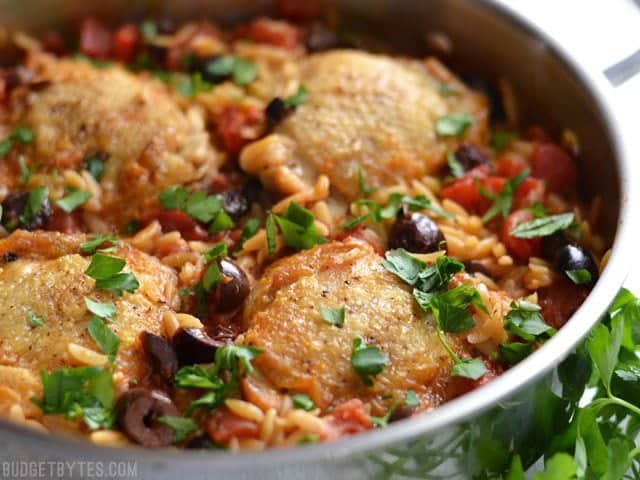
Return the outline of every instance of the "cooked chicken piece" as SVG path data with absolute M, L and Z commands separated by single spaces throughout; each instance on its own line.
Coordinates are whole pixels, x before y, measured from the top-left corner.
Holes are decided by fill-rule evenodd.
M 96 290 L 95 281 L 84 273 L 92 258 L 80 253 L 79 244 L 86 240 L 86 236 L 44 232 L 33 233 L 18 231 L 0 241 L 0 378 L 3 385 L 14 385 L 16 391 L 30 391 L 34 389 L 23 380 L 29 371 L 36 379 L 40 368 L 48 371 L 80 365 L 80 361 L 69 352 L 69 343 L 100 352 L 99 348 L 86 330 L 92 314 L 86 308 L 84 297 L 101 302 L 113 302 L 118 314 L 108 326 L 121 339 L 115 365 L 116 386 L 124 390 L 133 379 L 143 381 L 148 373 L 148 364 L 141 350 L 138 337 L 143 330 L 158 334 L 163 332 L 163 313 L 178 306 L 177 281 L 175 273 L 155 259 L 121 242 L 111 255 L 126 259 L 125 270 L 134 274 L 141 285 L 135 292 L 118 297 L 105 290 Z M 30 326 L 29 313 L 43 318 L 43 326 Z
M 278 388 L 307 393 L 323 409 L 356 397 L 370 403 L 374 414 L 381 414 L 387 410 L 394 398 L 402 400 L 408 389 L 413 389 L 421 399 L 423 407 L 434 407 L 447 398 L 447 386 L 452 360 L 438 340 L 433 319 L 422 311 L 412 296 L 411 289 L 381 265 L 382 259 L 369 245 L 349 237 L 345 242 L 335 242 L 316 247 L 281 260 L 269 268 L 253 289 L 247 303 L 244 319 L 247 328 L 243 342 L 265 350 L 255 361 L 262 374 Z M 350 360 L 354 338 L 361 338 L 370 346 L 375 346 L 390 359 L 384 371 L 375 377 L 373 387 L 366 387 L 355 372 Z M 343 327 L 337 327 L 322 320 L 320 307 L 345 308 L 346 316 Z M 461 337 L 447 335 L 448 341 L 459 354 L 466 357 L 471 356 L 471 349 Z
M 157 202 L 157 197 L 167 186 L 199 183 L 204 185 L 215 173 L 222 157 L 212 149 L 202 113 L 197 110 L 183 112 L 164 85 L 149 77 L 137 76 L 119 67 L 95 68 L 88 62 L 54 58 L 44 54 L 30 54 L 26 67 L 34 73 L 34 82 L 25 89 L 18 89 L 12 101 L 11 127 L 26 126 L 33 130 L 35 139 L 32 147 L 23 148 L 28 166 L 37 168 L 31 183 L 53 183 L 52 172 L 57 171 L 67 186 L 85 189 L 77 175 L 69 175 L 69 170 L 79 172 L 88 167 L 84 162 L 89 156 L 97 154 L 106 157 L 104 174 L 99 187 L 86 205 L 86 210 L 99 214 L 108 224 L 120 227 Z M 19 186 L 20 176 L 16 161 L 0 166 L 0 178 Z
M 360 167 L 368 185 L 385 186 L 418 178 L 436 171 L 443 165 L 447 148 L 452 148 L 462 139 L 475 142 L 486 142 L 488 113 L 485 97 L 469 90 L 434 59 L 423 62 L 396 59 L 362 52 L 338 50 L 309 56 L 302 60 L 300 66 L 300 83 L 306 86 L 309 93 L 306 102 L 285 118 L 274 130 L 283 146 L 274 148 L 274 141 L 267 138 L 247 147 L 240 157 L 241 166 L 250 173 L 260 175 L 267 186 L 288 193 L 297 187 L 285 177 L 293 172 L 310 186 L 318 174 L 328 175 L 334 188 L 348 200 L 360 197 L 359 178 Z M 438 137 L 435 126 L 440 117 L 457 112 L 473 114 L 474 122 L 461 138 Z M 439 89 L 442 82 L 455 86 L 456 94 L 447 97 L 440 94 Z M 266 149 L 273 154 L 273 164 L 263 161 Z M 282 184 L 291 185 L 290 189 L 282 188 Z

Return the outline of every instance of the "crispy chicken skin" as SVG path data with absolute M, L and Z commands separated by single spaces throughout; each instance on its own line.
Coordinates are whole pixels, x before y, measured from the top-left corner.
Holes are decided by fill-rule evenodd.
M 435 60 L 417 62 L 350 50 L 336 50 L 307 57 L 300 61 L 300 84 L 305 85 L 309 93 L 307 101 L 284 119 L 274 131 L 284 144 L 274 155 L 278 169 L 285 165 L 309 185 L 318 174 L 328 174 L 332 186 L 349 201 L 361 196 L 358 179 L 360 167 L 370 185 L 386 186 L 418 178 L 437 171 L 444 163 L 446 150 L 460 140 L 440 138 L 435 132 L 437 118 L 455 112 L 473 113 L 475 120 L 462 139 L 477 142 L 486 141 L 488 112 L 484 97 L 468 89 Z M 261 175 L 267 186 L 282 190 L 280 180 L 272 174 L 276 167 L 248 159 L 256 149 L 249 145 L 248 152 L 241 157 L 241 166 L 252 173 Z M 444 97 L 438 91 L 442 81 L 455 85 L 456 96 Z M 287 160 L 281 158 L 284 151 L 289 151 Z
M 82 160 L 96 153 L 106 156 L 104 176 L 101 181 L 102 192 L 100 201 L 89 202 L 85 208 L 101 215 L 112 225 L 121 226 L 155 203 L 158 194 L 171 185 L 205 182 L 215 173 L 222 157 L 213 150 L 202 116 L 195 111 L 183 112 L 164 86 L 150 77 L 137 76 L 118 66 L 97 69 L 87 62 L 55 58 L 39 53 L 32 53 L 26 63 L 33 76 L 31 83 L 16 91 L 12 99 L 8 131 L 16 126 L 28 126 L 35 134 L 34 145 L 23 149 L 29 165 L 38 167 L 34 182 L 47 183 L 53 170 L 63 174 L 69 169 L 79 172 L 86 168 Z M 11 185 L 19 185 L 20 175 L 15 162 L 7 162 L 4 167 L 0 166 L 0 179 Z
M 302 252 L 279 261 L 267 270 L 254 288 L 248 301 L 244 318 L 247 328 L 243 342 L 265 350 L 255 361 L 262 374 L 278 388 L 307 393 L 322 408 L 336 405 L 354 397 L 370 403 L 374 414 L 385 412 L 394 398 L 403 399 L 408 389 L 413 389 L 421 399 L 424 407 L 434 407 L 446 399 L 446 385 L 452 361 L 438 340 L 433 319 L 420 310 L 408 287 L 381 266 L 382 259 L 371 246 L 349 237 L 343 242 L 333 242 Z M 365 387 L 351 365 L 352 341 L 360 336 L 368 345 L 376 346 L 390 359 L 383 372 L 376 376 L 372 387 Z M 345 308 L 346 317 L 343 328 L 337 327 L 322 320 L 319 307 Z M 462 340 L 452 337 L 448 341 L 461 354 L 467 356 Z
M 3 384 L 15 383 L 23 385 L 18 377 L 26 375 L 25 370 L 35 374 L 41 369 L 49 371 L 78 365 L 68 352 L 69 342 L 97 351 L 99 350 L 86 328 L 91 315 L 84 303 L 85 296 L 99 302 L 114 302 L 118 314 L 109 326 L 121 341 L 115 366 L 116 384 L 123 388 L 133 379 L 143 380 L 148 367 L 139 344 L 138 336 L 143 329 L 159 335 L 163 330 L 162 316 L 165 311 L 178 306 L 177 283 L 176 274 L 155 259 L 121 242 L 116 251 L 109 254 L 127 260 L 125 271 L 133 272 L 141 286 L 133 293 L 118 297 L 105 290 L 96 291 L 93 279 L 84 274 L 91 258 L 80 253 L 79 244 L 87 239 L 82 235 L 66 235 L 58 233 L 17 231 L 0 241 L 0 259 L 9 251 L 19 257 L 11 262 L 0 260 L 0 378 Z M 44 325 L 34 327 L 28 325 L 29 312 L 44 318 Z

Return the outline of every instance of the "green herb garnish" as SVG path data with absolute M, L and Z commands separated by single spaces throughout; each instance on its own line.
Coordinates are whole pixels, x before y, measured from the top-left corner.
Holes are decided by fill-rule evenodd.
M 285 107 L 289 109 L 297 107 L 303 105 L 306 101 L 308 97 L 308 89 L 303 85 L 299 85 L 297 92 L 293 95 L 286 97 L 284 100 Z
M 592 275 L 588 270 L 584 269 L 577 269 L 575 270 L 566 270 L 565 273 L 572 281 L 575 285 L 581 285 L 589 283 L 592 279 Z
M 98 302 L 91 299 L 85 296 L 84 300 L 88 310 L 96 316 L 103 319 L 110 321 L 115 318 L 117 313 L 116 308 L 114 304 L 110 302 Z
M 101 252 L 113 251 L 115 246 L 119 241 L 119 236 L 110 236 L 99 234 L 95 234 L 97 235 L 90 236 L 88 240 L 80 244 L 80 249 L 85 253 L 89 254 L 93 254 L 103 245 L 108 244 L 110 245 L 99 250 L 103 251 Z
M 511 210 L 513 202 L 513 197 L 515 192 L 525 178 L 529 176 L 530 172 L 527 168 L 515 177 L 506 181 L 500 193 L 496 195 L 482 188 L 476 178 L 476 185 L 482 195 L 486 198 L 493 200 L 493 204 L 482 218 L 483 223 L 486 223 L 498 215 L 502 215 L 505 219 L 509 214 Z
M 448 151 L 446 156 L 448 165 L 452 175 L 456 178 L 462 177 L 465 173 L 463 166 L 460 163 L 455 155 L 452 151 Z
M 165 424 L 171 428 L 174 432 L 173 443 L 178 443 L 182 441 L 192 433 L 198 430 L 198 424 L 191 418 L 168 416 L 161 416 L 156 419 L 160 422 Z
M 89 321 L 87 328 L 89 333 L 103 353 L 107 355 L 109 359 L 109 362 L 113 364 L 119 347 L 120 341 L 119 337 L 113 333 L 101 319 L 95 316 Z
M 92 195 L 91 193 L 79 190 L 74 188 L 70 188 L 66 196 L 56 201 L 59 208 L 68 213 L 70 213 L 80 206 L 84 204 Z
M 26 127 L 22 126 L 17 128 L 5 139 L 0 142 L 0 158 L 6 155 L 12 147 L 15 142 L 18 142 L 24 144 L 29 144 L 33 142 L 34 138 L 33 131 Z
M 35 315 L 33 312 L 29 311 L 28 314 L 28 324 L 31 328 L 35 328 L 41 326 L 43 326 L 45 323 L 44 317 Z
M 315 409 L 315 405 L 311 399 L 307 394 L 302 393 L 298 393 L 291 397 L 294 407 L 307 411 L 311 411 Z
M 341 327 L 344 325 L 345 317 L 345 308 L 330 308 L 320 307 L 320 311 L 322 319 L 329 324 Z
M 574 222 L 575 214 L 571 212 L 571 213 L 540 217 L 530 221 L 519 224 L 509 234 L 518 238 L 531 238 L 547 236 L 566 229 L 570 227 Z
M 48 200 L 49 192 L 47 187 L 42 186 L 28 192 L 26 206 L 22 214 L 19 219 L 22 224 L 26 224 L 36 218 L 36 217 L 44 207 L 45 204 Z
M 435 127 L 436 132 L 439 136 L 452 137 L 457 137 L 461 135 L 473 124 L 474 118 L 471 114 L 458 112 L 459 113 L 454 113 L 438 118 Z
M 376 376 L 383 371 L 389 360 L 387 356 L 380 352 L 379 348 L 372 346 L 366 346 L 361 338 L 357 338 L 353 340 L 353 347 L 351 355 L 351 363 L 356 373 L 360 378 L 364 385 L 369 387 L 373 385 L 372 377 Z

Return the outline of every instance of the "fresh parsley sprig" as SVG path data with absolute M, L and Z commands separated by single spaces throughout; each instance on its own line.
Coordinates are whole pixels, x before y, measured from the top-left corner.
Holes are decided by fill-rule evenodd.
M 542 237 L 551 235 L 557 232 L 562 231 L 572 226 L 574 222 L 575 214 L 571 212 L 563 214 L 539 217 L 527 222 L 524 222 L 516 226 L 510 233 L 511 236 L 528 239 L 538 237 Z
M 273 256 L 277 246 L 277 230 L 279 230 L 286 245 L 299 250 L 308 249 L 316 245 L 325 243 L 328 241 L 318 233 L 315 224 L 315 217 L 312 212 L 304 208 L 295 202 L 291 202 L 281 216 L 269 213 L 267 217 L 265 227 L 266 231 L 268 255 Z
M 492 205 L 482 218 L 483 223 L 487 223 L 500 214 L 505 219 L 509 214 L 513 204 L 513 197 L 517 189 L 520 185 L 530 174 L 530 170 L 525 169 L 516 176 L 506 181 L 501 191 L 497 195 L 485 189 L 476 178 L 474 180 L 481 195 L 486 198 L 493 201 Z

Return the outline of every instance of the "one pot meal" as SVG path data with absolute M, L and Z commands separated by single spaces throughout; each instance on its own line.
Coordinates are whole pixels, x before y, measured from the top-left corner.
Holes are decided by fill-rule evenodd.
M 252 450 L 329 441 L 411 418 L 485 384 L 540 347 L 563 325 L 588 295 L 607 257 L 607 243 L 594 231 L 600 202 L 578 196 L 580 141 L 571 131 L 553 132 L 537 124 L 518 131 L 513 90 L 505 80 L 494 90 L 477 79 L 457 76 L 435 58 L 409 58 L 380 43 L 341 29 L 339 21 L 296 2 L 280 2 L 281 19 L 260 17 L 226 29 L 204 19 L 181 24 L 162 18 L 109 26 L 86 17 L 73 32 L 51 32 L 34 37 L 18 32 L 11 38 L 17 61 L 0 70 L 0 415 L 36 430 L 80 436 L 101 445 Z

